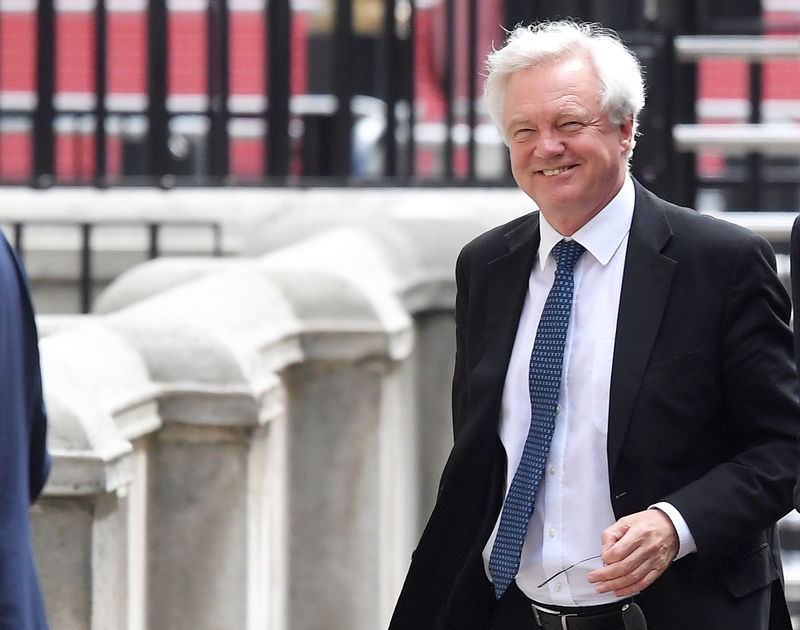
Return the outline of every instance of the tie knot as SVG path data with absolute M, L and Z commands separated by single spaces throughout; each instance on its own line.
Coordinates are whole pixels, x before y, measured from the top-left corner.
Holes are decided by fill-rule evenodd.
M 557 264 L 557 268 L 566 268 L 572 271 L 578 259 L 585 250 L 581 244 L 574 240 L 561 240 L 553 247 L 553 255 Z

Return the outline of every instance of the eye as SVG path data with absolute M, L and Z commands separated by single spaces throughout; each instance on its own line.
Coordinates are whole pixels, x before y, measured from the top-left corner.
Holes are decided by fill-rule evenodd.
M 571 130 L 579 129 L 583 126 L 581 122 L 576 120 L 569 120 L 561 124 L 562 129 Z
M 530 128 L 519 128 L 513 131 L 513 137 L 515 141 L 522 141 L 529 137 L 534 131 Z

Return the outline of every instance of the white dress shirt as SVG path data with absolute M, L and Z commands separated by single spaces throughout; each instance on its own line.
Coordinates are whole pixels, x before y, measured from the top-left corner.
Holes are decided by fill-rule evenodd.
M 628 176 L 616 198 L 571 237 L 586 248 L 574 269 L 573 309 L 566 341 L 556 423 L 547 465 L 539 487 L 532 519 L 528 528 L 516 583 L 529 598 L 545 605 L 580 606 L 608 603 L 616 599 L 613 593 L 599 594 L 586 578 L 589 572 L 603 566 L 599 558 L 584 562 L 539 588 L 539 583 L 572 564 L 600 553 L 602 531 L 616 521 L 611 504 L 606 444 L 611 373 L 621 286 L 635 197 L 633 182 Z M 540 245 L 530 278 L 504 385 L 499 433 L 507 455 L 506 492 L 520 461 L 531 418 L 528 378 L 530 355 L 544 303 L 554 279 L 555 263 L 550 250 L 563 238 L 540 213 Z M 695 549 L 686 523 L 672 505 L 658 504 L 673 521 L 682 543 L 678 558 Z M 499 519 L 483 551 L 486 570 L 499 523 Z

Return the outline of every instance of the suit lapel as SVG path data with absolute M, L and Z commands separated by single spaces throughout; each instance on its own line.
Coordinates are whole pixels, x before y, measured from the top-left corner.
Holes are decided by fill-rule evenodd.
M 611 382 L 607 449 L 610 475 L 613 475 L 643 377 L 658 331 L 666 304 L 676 262 L 661 252 L 671 237 L 672 232 L 660 202 L 637 183 L 634 213 L 629 239 L 621 292 Z
M 509 251 L 488 264 L 487 283 L 487 325 L 485 339 L 485 353 L 482 359 L 490 369 L 492 374 L 491 392 L 501 392 L 504 384 L 507 366 L 513 345 L 533 263 L 539 244 L 539 231 L 538 214 L 533 214 L 529 219 L 504 235 Z

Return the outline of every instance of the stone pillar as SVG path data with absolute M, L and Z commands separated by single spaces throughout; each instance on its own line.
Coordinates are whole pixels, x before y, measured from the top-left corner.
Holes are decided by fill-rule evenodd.
M 159 409 L 164 425 L 153 446 L 150 480 L 152 499 L 148 523 L 150 604 L 147 627 L 152 630 L 280 629 L 286 627 L 286 422 L 283 387 L 276 373 L 302 358 L 297 337 L 299 325 L 282 295 L 261 274 L 243 269 L 201 278 L 107 315 L 106 322 L 141 354 L 154 381 L 160 386 Z
M 66 630 L 91 629 L 145 630 L 143 615 L 147 602 L 145 567 L 147 496 L 147 444 L 150 436 L 161 424 L 156 411 L 155 390 L 139 357 L 110 331 L 86 319 L 86 324 L 51 334 L 41 341 L 41 363 L 49 421 L 49 446 L 53 460 L 52 472 L 42 497 L 32 509 L 34 542 L 50 627 Z
M 384 212 L 380 220 L 373 217 L 335 226 L 335 213 L 323 220 L 312 211 L 285 217 L 274 232 L 265 232 L 261 237 L 281 240 L 272 242 L 276 249 L 260 258 L 262 266 L 293 256 L 292 266 L 315 266 L 338 270 L 340 274 L 362 284 L 379 287 L 395 296 L 412 319 L 417 338 L 408 370 L 411 381 L 409 385 L 417 408 L 402 421 L 415 424 L 404 429 L 413 437 L 414 447 L 405 454 L 410 458 L 402 465 L 415 471 L 414 486 L 415 499 L 411 508 L 415 520 L 413 540 L 405 546 L 405 565 L 434 504 L 440 476 L 452 445 L 451 393 L 455 348 L 454 306 L 455 302 L 455 262 L 461 247 L 485 227 L 491 216 L 478 219 L 462 208 L 444 204 L 433 208 L 408 201 Z M 310 238 L 301 236 L 307 232 L 306 225 L 318 225 L 317 218 L 328 222 L 328 230 Z
M 338 593 L 335 619 L 345 627 L 380 627 L 391 611 L 419 534 L 432 508 L 441 471 L 452 443 L 450 400 L 454 341 L 455 259 L 462 245 L 497 219 L 497 215 L 467 206 L 445 194 L 421 204 L 403 195 L 402 199 L 383 193 L 384 205 L 349 206 L 345 212 L 316 203 L 294 209 L 250 235 L 253 251 L 262 246 L 266 253 L 251 261 L 156 260 L 139 267 L 118 280 L 97 303 L 103 310 L 113 311 L 132 301 L 214 274 L 254 265 L 278 285 L 298 317 L 304 360 L 282 373 L 289 389 L 291 497 L 292 603 L 290 618 L 303 628 L 321 623 L 314 608 L 302 604 L 317 597 L 322 611 L 331 611 L 330 595 L 323 592 L 323 583 L 369 580 L 369 588 L 352 587 L 365 594 L 363 603 L 356 595 Z M 359 529 L 365 552 L 382 554 L 377 569 L 351 554 L 337 559 L 336 552 L 307 550 L 334 543 L 319 538 L 332 529 L 310 520 L 331 498 L 322 490 L 312 488 L 324 474 L 332 474 L 326 483 L 342 495 L 340 510 L 360 509 L 359 525 L 378 527 L 371 534 Z M 333 445 L 318 424 L 354 423 L 365 452 L 353 452 L 352 436 Z M 358 472 L 357 483 L 346 481 L 329 472 L 338 461 Z M 403 341 L 405 327 L 416 332 L 417 342 Z M 349 437 L 347 425 L 332 433 Z M 347 538 L 333 528 L 333 541 Z M 303 559 L 323 556 L 322 565 Z M 340 513 L 325 517 L 341 523 Z M 319 581 L 318 593 L 306 587 Z M 382 537 L 373 549 L 371 536 Z M 397 356 L 387 359 L 390 346 Z M 309 574 L 308 582 L 294 577 Z
M 273 218 L 248 232 L 242 250 L 268 260 L 304 243 L 307 250 L 318 250 L 320 239 L 337 231 L 349 232 L 350 248 L 376 258 L 375 268 L 359 269 L 356 257 L 340 255 L 334 248 L 324 253 L 329 264 L 344 270 L 348 260 L 355 261 L 347 270 L 351 277 L 377 276 L 400 301 L 413 320 L 417 338 L 412 357 L 413 389 L 418 406 L 413 416 L 417 425 L 407 429 L 415 435 L 416 447 L 405 467 L 418 469 L 415 506 L 416 532 L 409 554 L 433 507 L 442 470 L 452 445 L 451 392 L 455 338 L 454 321 L 455 287 L 454 270 L 457 256 L 463 245 L 480 233 L 525 211 L 531 202 L 519 191 L 484 189 L 465 191 L 354 191 L 340 198 L 319 190 L 307 191 L 304 204 Z
M 470 219 L 464 208 L 418 207 L 409 203 L 394 209 L 390 230 L 370 224 L 365 224 L 364 229 L 386 254 L 386 258 L 390 261 L 395 293 L 413 319 L 417 340 L 410 360 L 413 379 L 412 387 L 417 403 L 415 434 L 415 467 L 418 471 L 416 487 L 416 521 L 413 545 L 418 539 L 435 503 L 440 477 L 453 442 L 451 408 L 451 391 L 455 354 L 455 281 L 454 272 L 456 259 L 461 247 L 483 228 L 483 224 Z
M 414 345 L 413 324 L 393 291 L 394 282 L 385 254 L 370 237 L 354 230 L 335 230 L 260 258 L 257 265 L 283 290 L 302 323 L 303 362 L 286 371 L 290 421 L 290 572 L 289 629 L 326 628 L 333 630 L 385 627 L 407 566 L 415 529 L 415 503 L 416 467 L 408 465 L 415 451 L 415 401 L 412 375 L 407 359 Z

